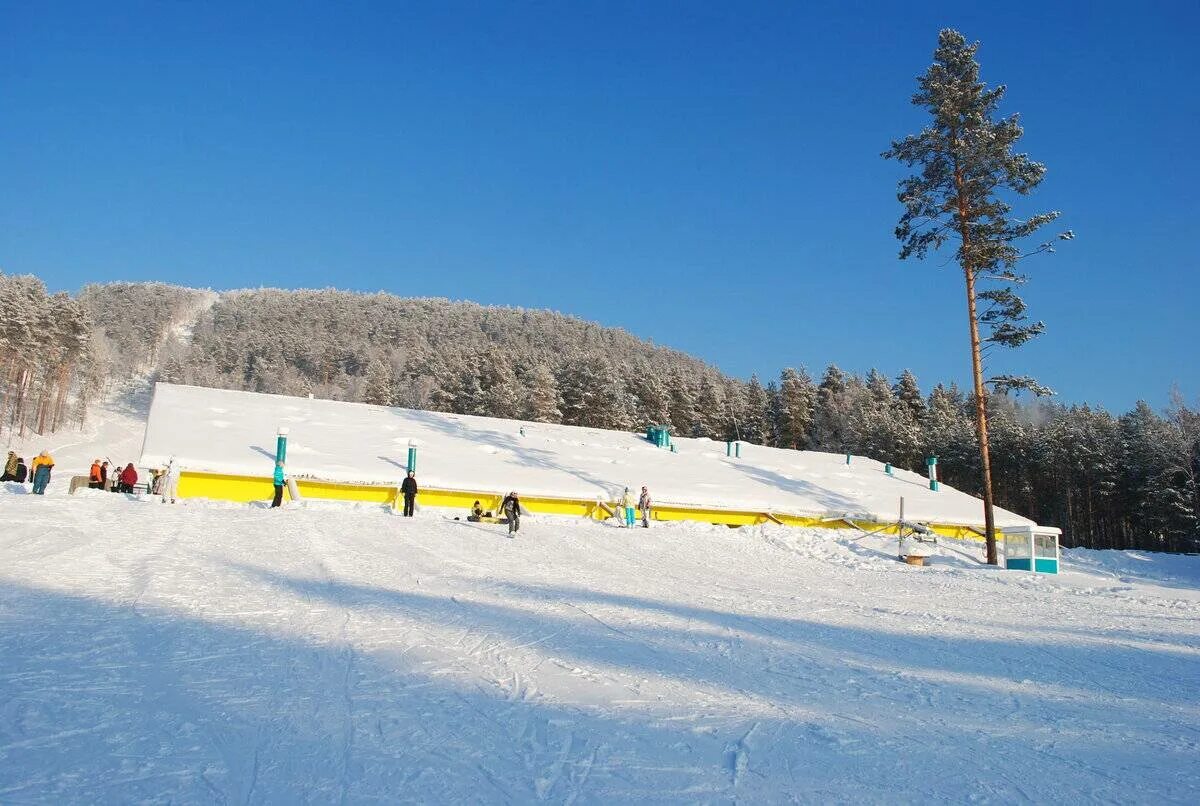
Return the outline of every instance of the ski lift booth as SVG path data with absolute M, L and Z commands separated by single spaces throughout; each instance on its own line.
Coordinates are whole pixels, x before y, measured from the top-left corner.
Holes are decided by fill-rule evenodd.
M 1005 528 L 1003 532 L 1004 544 L 1005 567 L 1009 569 L 1055 574 L 1059 572 L 1060 551 L 1059 544 L 1060 528 L 1028 525 Z

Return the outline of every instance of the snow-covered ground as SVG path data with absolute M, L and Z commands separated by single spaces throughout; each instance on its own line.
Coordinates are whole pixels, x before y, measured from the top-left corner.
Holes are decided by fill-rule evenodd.
M 1066 552 L 1064 574 L 1052 578 L 980 567 L 974 545 L 942 544 L 926 569 L 896 563 L 894 540 L 776 527 L 732 529 L 682 523 L 629 531 L 582 520 L 529 518 L 514 541 L 498 527 L 447 520 L 429 513 L 407 520 L 376 507 L 308 504 L 282 508 L 191 503 L 176 507 L 97 492 L 36 497 L 7 488 L 0 501 L 0 803 L 651 802 L 1200 802 L 1200 562 L 1200 557 Z

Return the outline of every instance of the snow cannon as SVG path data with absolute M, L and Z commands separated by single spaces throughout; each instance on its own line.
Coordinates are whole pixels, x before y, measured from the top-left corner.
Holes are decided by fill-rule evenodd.
M 929 479 L 929 489 L 933 491 L 937 491 L 941 488 L 937 476 L 937 468 L 938 456 L 931 456 L 927 458 L 927 464 Z
M 1003 547 L 1005 567 L 1010 569 L 1052 574 L 1059 574 L 1060 554 L 1059 537 L 1062 531 L 1058 528 L 1033 525 L 1012 526 L 1003 530 Z

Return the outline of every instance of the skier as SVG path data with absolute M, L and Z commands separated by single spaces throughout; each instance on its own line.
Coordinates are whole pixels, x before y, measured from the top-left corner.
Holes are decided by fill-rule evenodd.
M 501 509 L 507 520 L 509 538 L 513 537 L 520 527 L 520 520 L 521 508 L 518 495 L 514 490 L 502 501 Z
M 101 472 L 100 459 L 96 458 L 92 464 L 89 471 L 89 482 L 88 487 L 91 489 L 101 489 Z
M 634 500 L 629 488 L 625 487 L 621 501 L 621 505 L 623 509 L 624 519 L 624 526 L 627 528 L 632 528 L 635 521 L 635 517 Z
M 9 451 L 7 457 L 3 472 L 0 476 L 0 481 L 12 481 L 16 480 L 16 475 L 18 462 L 18 458 L 14 451 Z
M 125 469 L 119 475 L 120 491 L 129 494 L 134 493 L 134 488 L 138 480 L 138 475 L 133 463 L 128 463 Z
M 42 451 L 33 461 L 30 469 L 32 473 L 33 481 L 32 493 L 40 495 L 44 495 L 45 490 L 50 480 L 52 469 L 54 465 L 52 458 L 47 451 Z
M 105 461 L 101 463 L 100 472 L 100 485 L 99 489 L 104 490 L 109 490 L 109 484 L 108 475 L 109 461 Z
M 642 486 L 640 495 L 638 501 L 638 508 L 641 512 L 643 528 L 648 528 L 652 504 L 651 497 L 646 486 Z
M 273 475 L 274 493 L 271 508 L 277 508 L 281 507 L 284 486 L 286 481 L 286 475 L 284 469 L 284 462 L 278 461 L 274 469 Z
M 418 493 L 418 486 L 415 477 L 415 471 L 409 471 L 401 486 L 401 490 L 404 500 L 403 516 L 408 517 L 413 517 L 415 508 L 415 498 Z
M 171 457 L 165 470 L 161 478 L 161 491 L 163 503 L 166 503 L 169 498 L 170 503 L 174 504 L 176 500 L 180 471 L 178 464 L 173 456 Z
M 24 458 L 18 458 L 14 479 L 18 483 L 22 484 L 26 482 L 28 471 Z

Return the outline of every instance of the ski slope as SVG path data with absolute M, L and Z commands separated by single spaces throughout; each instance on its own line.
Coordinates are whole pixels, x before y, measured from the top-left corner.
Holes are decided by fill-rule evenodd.
M 104 493 L 34 497 L 9 484 L 0 500 L 0 803 L 354 803 L 385 802 L 561 803 L 1097 801 L 1195 803 L 1200 799 L 1200 599 L 1197 558 L 1144 555 L 1138 579 L 1120 579 L 1090 552 L 1081 567 L 1065 552 L 1065 574 L 1051 578 L 980 567 L 970 545 L 943 544 L 924 570 L 895 562 L 895 541 L 845 532 L 767 527 L 732 529 L 685 523 L 629 531 L 579 519 L 529 517 L 515 541 L 496 528 L 436 517 L 398 518 L 382 507 L 304 503 L 281 509 L 197 502 L 175 506 Z
M 396 485 L 404 474 L 409 443 L 418 443 L 418 476 L 425 487 L 503 493 L 515 489 L 523 494 L 612 500 L 627 486 L 636 491 L 646 484 L 658 504 L 893 521 L 897 521 L 903 496 L 906 519 L 952 524 L 983 525 L 982 502 L 947 486 L 934 493 L 924 477 L 900 469 L 887 476 L 883 462 L 855 456 L 848 466 L 844 455 L 776 449 L 743 443 L 740 458 L 727 457 L 725 444 L 703 439 L 675 439 L 677 453 L 655 447 L 640 435 L 631 433 L 158 383 L 149 415 L 142 464 L 162 467 L 174 455 L 185 470 L 268 476 L 272 472 L 277 428 L 289 428 L 287 465 L 290 475 L 326 480 Z M 1031 520 L 997 508 L 998 526 L 1029 524 Z

